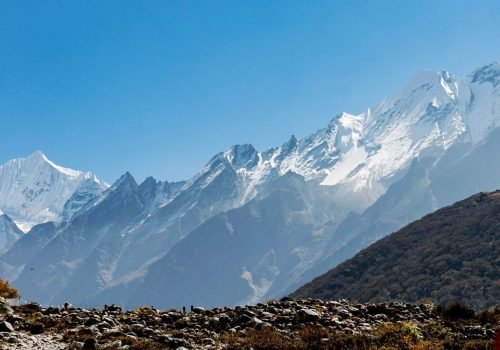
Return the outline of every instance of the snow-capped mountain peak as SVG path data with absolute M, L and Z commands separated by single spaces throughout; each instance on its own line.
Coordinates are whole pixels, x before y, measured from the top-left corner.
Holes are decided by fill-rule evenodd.
M 39 150 L 37 150 L 30 156 L 27 158 L 31 158 L 37 161 L 45 162 L 55 169 L 61 173 L 70 177 L 77 177 L 82 175 L 82 172 L 80 171 L 75 170 L 63 167 L 56 164 L 49 160 L 43 152 Z
M 241 145 L 237 145 L 233 146 L 230 150 L 224 153 L 225 158 L 237 169 L 241 168 L 250 169 L 256 166 L 259 161 L 258 153 L 255 149 L 252 144 L 245 144 Z
M 106 183 L 100 180 L 93 174 L 62 167 L 49 160 L 41 151 L 37 151 L 29 156 L 11 160 L 0 166 L 0 209 L 7 214 L 25 231 L 29 230 L 34 224 L 50 221 L 60 221 L 67 201 L 77 192 L 84 192 L 90 196 L 94 195 L 108 187 Z
M 363 136 L 363 132 L 365 117 L 364 113 L 358 116 L 349 114 L 344 112 L 340 115 L 335 124 L 332 122 L 330 123 L 331 127 L 336 127 L 335 148 L 341 152 L 345 152 L 349 150 L 353 147 L 357 147 L 359 142 Z

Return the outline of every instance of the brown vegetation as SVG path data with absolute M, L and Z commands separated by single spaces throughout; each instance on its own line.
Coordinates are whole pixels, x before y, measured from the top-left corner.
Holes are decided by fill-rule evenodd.
M 446 329 L 420 330 L 410 323 L 385 323 L 372 332 L 365 334 L 348 334 L 331 330 L 326 328 L 307 326 L 296 331 L 292 337 L 273 328 L 267 327 L 245 333 L 232 334 L 226 333 L 220 337 L 220 343 L 225 345 L 225 349 L 234 350 L 276 350 L 280 349 L 287 350 L 341 350 L 345 349 L 362 350 L 373 350 L 377 349 L 388 350 L 424 350 L 455 349 L 484 350 L 493 349 L 494 340 L 477 340 L 456 339 L 453 333 Z M 429 335 L 437 332 L 442 332 L 441 339 L 426 339 L 423 334 Z
M 19 294 L 17 290 L 11 286 L 10 285 L 7 281 L 0 279 L 0 297 L 11 299 L 18 298 Z

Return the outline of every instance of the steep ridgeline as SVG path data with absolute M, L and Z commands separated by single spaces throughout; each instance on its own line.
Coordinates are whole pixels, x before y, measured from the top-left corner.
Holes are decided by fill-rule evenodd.
M 335 299 L 346 298 L 363 302 L 400 301 L 417 302 L 422 299 L 430 299 L 439 304 L 445 304 L 457 300 L 481 310 L 497 304 L 500 299 L 500 191 L 488 193 L 481 193 L 439 210 L 378 241 L 334 269 L 312 281 L 293 293 L 294 298 L 308 297 L 326 299 Z
M 28 157 L 11 160 L 0 166 L 0 210 L 9 216 L 22 230 L 27 231 L 33 226 L 40 223 L 51 221 L 66 221 L 89 200 L 97 195 L 109 186 L 93 174 L 89 172 L 85 173 L 70 169 L 61 167 L 48 160 L 42 152 L 38 151 Z
M 377 105 L 358 115 L 343 113 L 334 117 L 326 127 L 302 139 L 291 138 L 281 146 L 260 152 L 250 145 L 237 145 L 214 156 L 201 171 L 187 181 L 177 183 L 159 182 L 149 177 L 140 185 L 127 173 L 105 192 L 87 196 L 85 191 L 72 191 L 58 207 L 59 224 L 54 227 L 37 228 L 38 239 L 20 241 L 13 249 L 29 243 L 31 253 L 24 258 L 0 258 L 1 273 L 9 273 L 13 283 L 25 295 L 42 302 L 104 303 L 180 305 L 189 299 L 210 305 L 252 302 L 284 295 L 351 256 L 377 239 L 430 212 L 463 196 L 500 187 L 500 153 L 495 151 L 500 141 L 500 65 L 495 63 L 477 70 L 463 80 L 445 72 L 423 71 L 408 82 L 403 88 Z M 167 285 L 175 281 L 183 285 L 175 291 Z M 150 292 L 154 285 L 164 291 L 161 295 Z M 474 169 L 484 170 L 487 166 L 491 171 L 475 174 Z M 219 289 L 223 285 L 233 294 Z

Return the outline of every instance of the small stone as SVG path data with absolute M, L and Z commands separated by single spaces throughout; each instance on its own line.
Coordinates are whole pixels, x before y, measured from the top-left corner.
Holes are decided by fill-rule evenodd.
M 153 335 L 155 331 L 152 328 L 148 327 L 147 327 L 142 330 L 142 332 L 143 336 L 148 337 L 152 336 Z
M 15 331 L 13 327 L 10 323 L 6 321 L 2 321 L 1 323 L 0 321 L 0 332 L 13 332 Z
M 71 349 L 74 350 L 82 350 L 84 346 L 84 343 L 82 342 L 77 341 L 73 341 L 71 344 Z
M 202 344 L 207 345 L 214 345 L 216 344 L 215 340 L 214 340 L 210 338 L 203 338 L 201 341 Z
M 120 340 L 116 340 L 116 341 L 103 345 L 100 346 L 100 348 L 101 350 L 110 349 L 118 349 L 122 347 L 122 342 Z
M 131 327 L 132 331 L 137 334 L 143 333 L 142 332 L 145 327 L 144 325 L 137 323 L 136 324 L 132 324 Z
M 255 326 L 263 324 L 263 321 L 256 317 L 253 317 L 252 322 L 253 325 Z
M 44 332 L 44 328 L 43 324 L 38 323 L 34 323 L 29 326 L 29 330 L 31 334 L 42 334 Z
M 15 337 L 10 337 L 7 339 L 7 343 L 8 342 L 12 344 L 16 344 L 19 343 L 19 339 L 18 339 Z
M 106 310 L 110 312 L 121 312 L 122 310 L 122 308 L 118 306 L 115 305 L 115 304 L 111 304 L 113 305 L 108 306 Z
M 205 309 L 202 307 L 194 307 L 192 311 L 196 314 L 203 314 L 205 313 Z
M 96 339 L 91 338 L 86 340 L 85 341 L 82 350 L 97 350 L 97 343 Z
M 232 320 L 227 314 L 223 313 L 224 314 L 220 314 L 218 318 L 219 318 L 220 323 L 225 323 L 229 324 L 233 321 Z
M 173 338 L 173 337 L 168 340 L 168 345 L 171 347 L 178 349 L 181 347 L 188 349 L 192 347 L 189 341 L 179 338 Z
M 253 318 L 250 316 L 246 314 L 242 314 L 238 319 L 236 323 L 239 325 L 244 325 L 249 323 L 252 322 Z
M 114 319 L 110 317 L 106 317 L 106 316 L 102 318 L 102 320 L 108 323 L 113 326 L 115 326 L 115 327 L 119 325 L 119 323 Z
M 388 317 L 384 314 L 377 314 L 375 315 L 374 316 L 375 320 L 386 321 L 388 320 Z
M 109 329 L 113 327 L 107 322 L 103 321 L 104 322 L 101 322 L 96 325 L 99 330 Z
M 6 303 L 2 302 L 0 302 L 0 314 L 5 314 L 9 315 L 13 313 L 13 310 L 11 306 Z

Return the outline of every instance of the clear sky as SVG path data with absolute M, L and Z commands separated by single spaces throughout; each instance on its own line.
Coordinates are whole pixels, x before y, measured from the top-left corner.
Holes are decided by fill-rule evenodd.
M 86 0 L 32 1 L 2 0 L 0 7 L 0 163 L 42 149 L 55 163 L 82 170 L 90 170 L 111 183 L 128 169 L 139 181 L 150 175 L 163 180 L 188 179 L 215 154 L 237 143 L 251 143 L 260 150 L 279 145 L 292 134 L 301 137 L 326 125 L 340 111 L 361 112 L 395 90 L 420 69 L 445 69 L 462 76 L 480 66 L 500 59 L 500 1 L 423 0 L 361 1 L 227 0 L 168 1 Z

